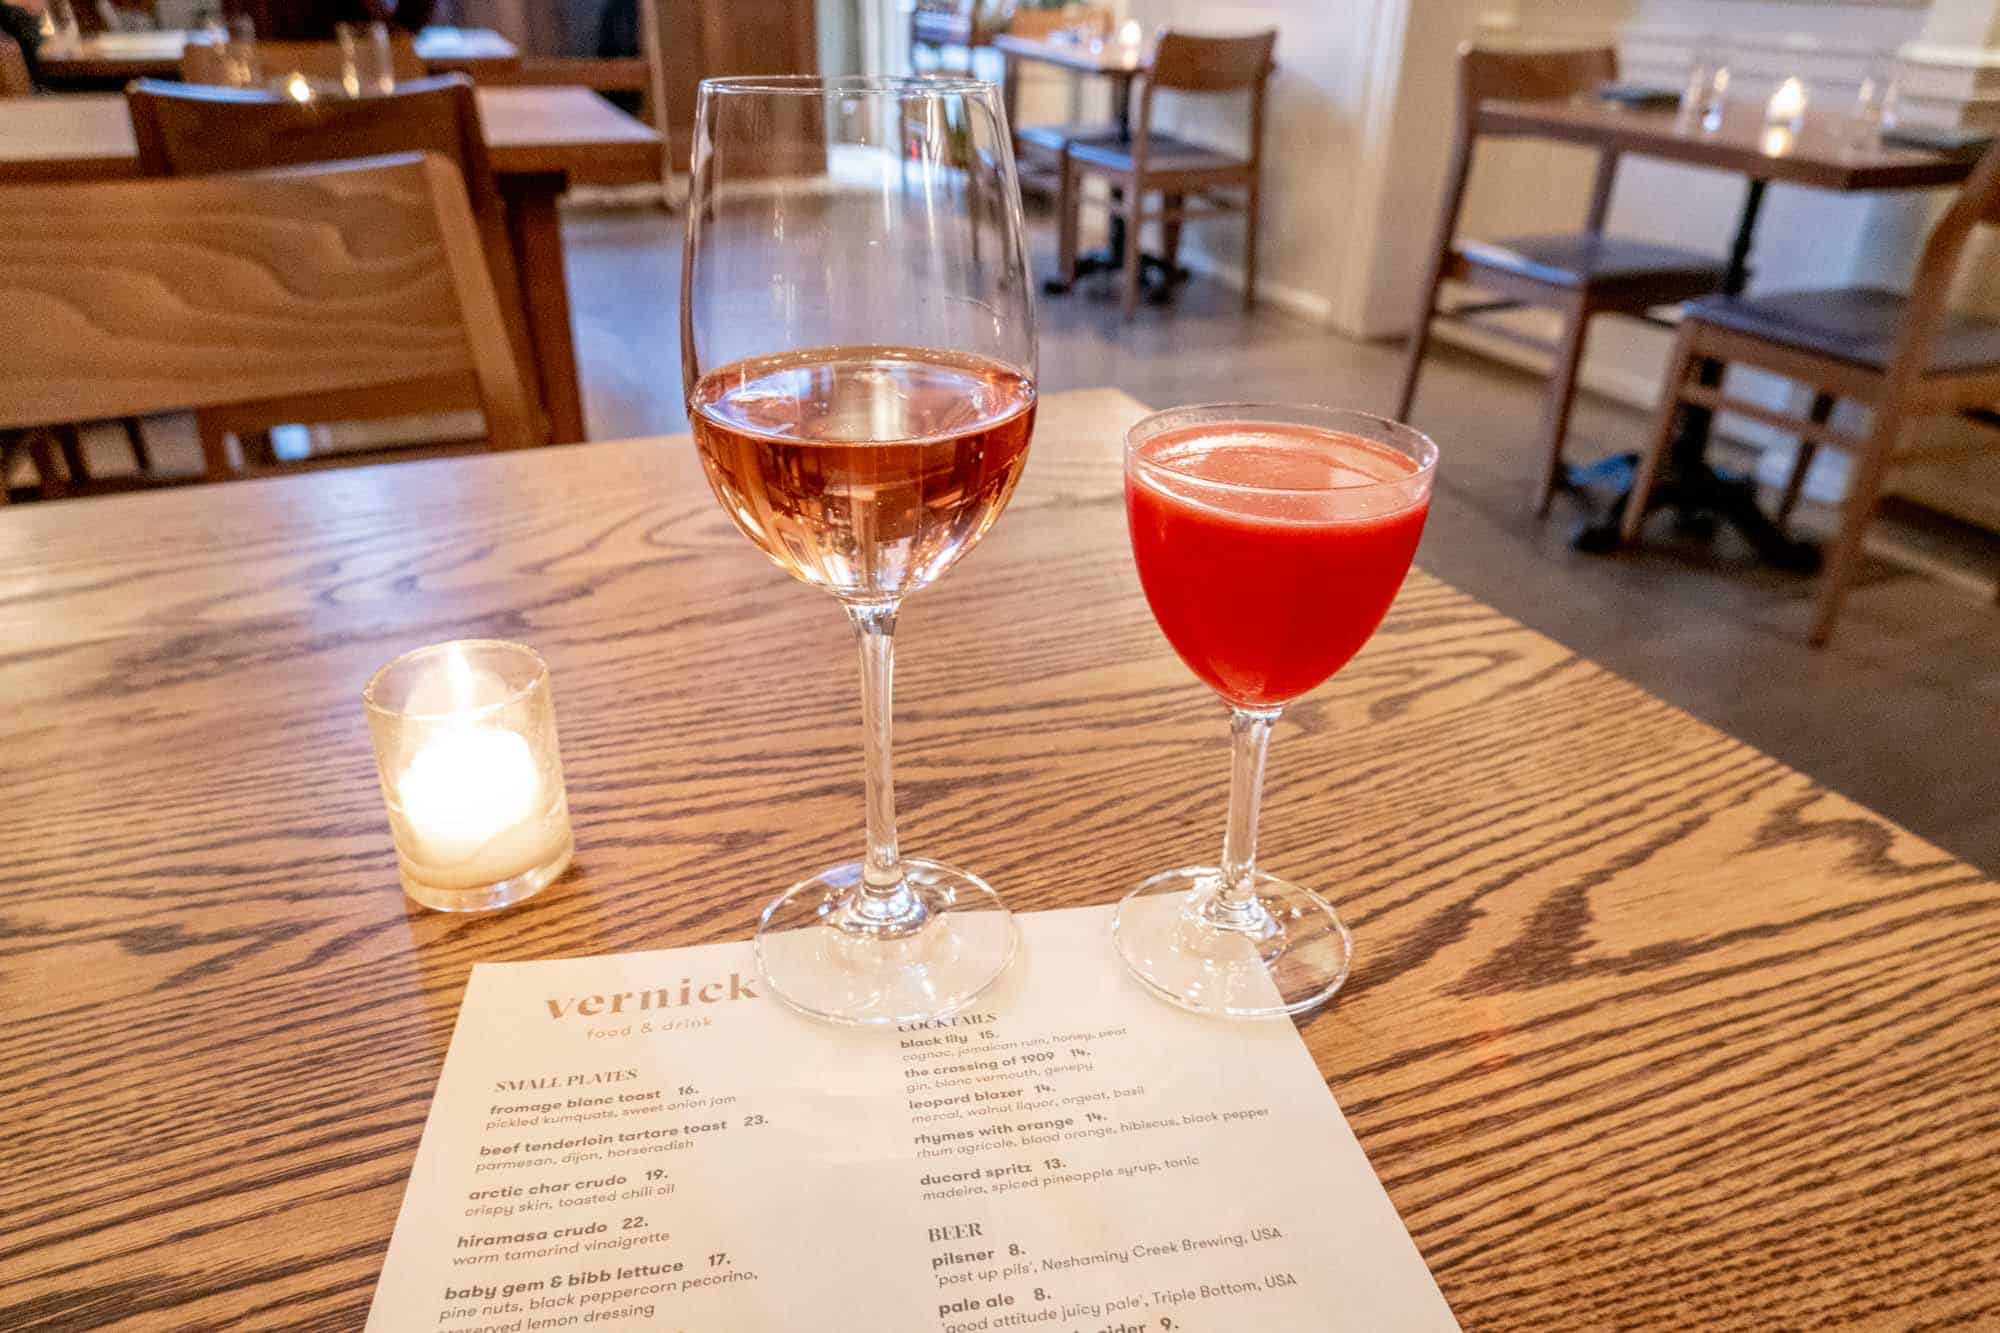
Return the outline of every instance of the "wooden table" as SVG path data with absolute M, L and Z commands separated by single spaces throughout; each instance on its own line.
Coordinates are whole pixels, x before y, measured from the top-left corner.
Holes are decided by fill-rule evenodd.
M 482 126 L 507 210 L 516 266 L 521 278 L 541 404 L 556 442 L 577 441 L 584 437 L 583 409 L 577 375 L 556 202 L 571 182 L 615 183 L 659 180 L 662 149 L 658 132 L 582 88 L 477 88 Z M 113 93 L 0 100 L 0 188 L 7 184 L 136 176 L 136 147 L 124 98 Z
M 786 580 L 728 525 L 685 438 L 541 450 L 0 510 L 0 809 L 1 1090 L 10 1123 L 0 1175 L 0 1327 L 356 1327 L 369 1300 L 471 964 L 746 938 L 776 890 L 860 844 L 861 742 L 851 636 L 830 598 Z M 1281 721 L 1265 803 L 1265 863 L 1337 900 L 1358 940 L 1353 979 L 1302 1032 L 1466 1329 L 1988 1325 L 2000 1315 L 2000 1222 L 1992 1176 L 2000 1123 L 2000 884 L 1428 576 L 1414 574 L 1373 644 Z M 903 614 L 898 743 L 904 847 L 979 870 L 1020 909 L 1111 902 L 1145 873 L 1215 853 L 1228 767 L 1225 714 L 1152 626 L 1129 558 L 1120 495 L 1119 438 L 1138 405 L 1099 390 L 1048 399 L 1022 489 L 984 546 Z M 534 643 L 551 662 L 579 852 L 571 875 L 520 910 L 467 920 L 405 909 L 358 697 L 370 672 L 409 646 L 472 634 Z
M 1959 183 L 1969 175 L 1977 160 L 1876 144 L 1847 116 L 1815 110 L 1797 134 L 1767 131 L 1762 103 L 1728 102 L 1721 124 L 1711 132 L 1672 109 L 1637 108 L 1588 97 L 1562 101 L 1487 102 L 1478 110 L 1478 134 L 1537 137 L 1741 174 L 1748 182 L 1731 245 L 1723 291 L 1735 296 L 1747 287 L 1757 223 L 1767 186 L 1774 182 L 1838 192 L 1939 188 Z M 1651 503 L 1677 508 L 1683 528 L 1698 530 L 1715 516 L 1737 528 L 1769 563 L 1805 574 L 1818 568 L 1817 546 L 1791 539 L 1761 512 L 1751 482 L 1720 478 L 1705 461 L 1713 413 L 1691 404 L 1683 408 L 1668 476 L 1655 489 Z M 1605 554 L 1621 545 L 1620 522 L 1636 470 L 1636 454 L 1622 454 L 1593 467 L 1569 471 L 1572 489 L 1610 482 L 1618 491 L 1611 507 L 1582 524 L 1573 542 L 1579 550 Z M 1703 384 L 1720 385 L 1724 368 L 1711 361 L 1700 372 Z
M 178 79 L 182 54 L 189 35 L 185 30 L 95 34 L 84 37 L 74 49 L 43 48 L 37 60 L 44 80 L 52 85 L 81 80 L 126 80 L 142 77 Z M 475 28 L 427 27 L 415 37 L 416 52 L 431 73 L 459 71 L 474 75 L 519 64 L 521 56 L 517 47 L 496 31 Z

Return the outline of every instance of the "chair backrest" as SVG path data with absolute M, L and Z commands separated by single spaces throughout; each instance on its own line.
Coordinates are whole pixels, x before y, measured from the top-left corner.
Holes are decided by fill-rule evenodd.
M 1154 87 L 1195 92 L 1224 92 L 1261 87 L 1272 71 L 1276 29 L 1239 36 L 1213 36 L 1168 30 L 1160 35 L 1153 54 L 1147 81 Z
M 139 80 L 127 89 L 141 172 L 150 175 L 195 175 L 258 170 L 411 152 L 432 153 L 452 161 L 461 172 L 516 356 L 525 367 L 533 362 L 503 201 L 489 159 L 471 81 L 460 73 L 403 83 L 387 94 L 362 98 L 321 98 L 305 104 L 261 89 L 228 88 Z
M 33 95 L 35 89 L 22 50 L 11 36 L 0 32 L 0 97 L 17 97 Z
M 506 343 L 459 174 L 439 157 L 415 154 L 268 174 L 0 188 L 0 393 L 0 428 L 311 397 L 334 412 L 345 404 L 364 409 L 381 394 L 409 403 L 426 387 L 481 404 L 494 448 L 535 443 L 521 374 Z
M 1601 46 L 1530 51 L 1493 49 L 1467 44 L 1459 51 L 1459 116 L 1469 119 L 1482 101 L 1494 100 L 1527 101 L 1564 99 L 1594 90 L 1617 77 L 1618 59 L 1615 47 Z
M 266 78 L 282 78 L 295 71 L 315 80 L 337 81 L 342 75 L 342 58 L 337 42 L 259 41 L 256 46 L 258 61 Z M 184 49 L 181 61 L 181 81 L 186 84 L 228 86 L 233 83 L 221 44 L 191 41 Z M 391 30 L 391 58 L 393 74 L 398 83 L 421 79 L 426 75 L 426 67 L 416 52 L 413 34 L 399 30 Z
M 1254 167 L 1261 159 L 1265 106 L 1277 34 L 1275 29 L 1239 36 L 1220 36 L 1186 33 L 1168 29 L 1159 34 L 1139 96 L 1133 155 L 1135 168 L 1143 174 L 1151 130 L 1155 94 L 1160 88 L 1178 92 L 1225 93 L 1249 89 L 1249 158 Z
M 1615 46 L 1599 46 L 1535 50 L 1492 49 L 1468 43 L 1459 47 L 1456 134 L 1448 173 L 1441 244 L 1449 244 L 1470 166 L 1473 142 L 1482 131 L 1479 109 L 1488 101 L 1557 101 L 1593 91 L 1618 76 L 1618 56 Z M 1599 232 L 1608 213 L 1618 154 L 1600 151 L 1584 229 Z
M 1920 255 L 1891 366 L 1891 374 L 1918 374 L 1929 360 L 1924 352 L 1943 318 L 1964 250 L 1974 228 L 1982 224 L 2000 224 L 2000 142 L 1988 148 L 1954 200 L 1932 228 Z
M 458 73 L 398 85 L 391 93 L 361 98 L 329 97 L 302 103 L 270 91 L 139 80 L 126 91 L 142 173 L 150 175 L 196 175 L 255 170 L 411 152 L 430 152 L 458 165 L 475 210 L 499 211 L 498 195 L 470 80 Z

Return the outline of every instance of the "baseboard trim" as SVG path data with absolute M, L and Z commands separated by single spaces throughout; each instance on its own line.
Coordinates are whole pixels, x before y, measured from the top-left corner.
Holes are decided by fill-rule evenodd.
M 1329 298 L 1262 277 L 1257 284 L 1256 300 L 1320 326 L 1332 326 L 1333 306 Z M 1179 259 L 1184 267 L 1220 282 L 1240 292 L 1244 286 L 1243 273 L 1239 266 L 1220 261 L 1209 255 L 1184 249 Z

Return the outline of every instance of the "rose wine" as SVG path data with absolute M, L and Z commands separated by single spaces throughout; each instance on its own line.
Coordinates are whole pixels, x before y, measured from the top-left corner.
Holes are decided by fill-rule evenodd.
M 1332 675 L 1363 646 L 1383 618 L 1408 571 L 1428 513 L 1428 492 L 1397 485 L 1414 477 L 1418 465 L 1403 453 L 1357 437 L 1301 426 L 1214 424 L 1162 433 L 1135 451 L 1128 465 L 1126 508 L 1143 591 L 1164 634 L 1189 667 L 1233 705 L 1268 708 L 1299 696 Z
M 709 482 L 733 520 L 772 560 L 794 576 L 856 602 L 888 599 L 927 585 L 957 561 L 991 526 L 1011 496 L 1025 463 L 1036 407 L 1034 382 L 1018 370 L 972 355 L 878 346 L 815 349 L 727 364 L 700 378 L 690 396 L 690 418 Z

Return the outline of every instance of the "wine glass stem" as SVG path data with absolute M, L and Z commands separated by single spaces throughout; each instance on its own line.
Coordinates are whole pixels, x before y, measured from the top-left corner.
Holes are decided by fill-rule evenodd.
M 867 846 L 861 897 L 854 907 L 864 917 L 887 925 L 906 918 L 918 906 L 905 884 L 898 848 L 893 777 L 893 717 L 892 694 L 895 628 L 898 606 L 891 604 L 848 604 L 847 610 L 857 632 L 862 679 L 866 789 Z
M 1237 707 L 1232 712 L 1232 763 L 1228 819 L 1223 850 L 1221 891 L 1204 906 L 1203 915 L 1212 924 L 1223 928 L 1249 930 L 1259 927 L 1265 914 L 1255 895 L 1254 880 L 1262 781 L 1271 729 L 1281 710 Z

